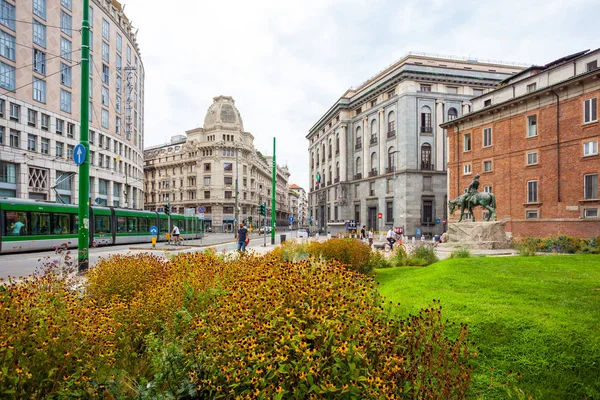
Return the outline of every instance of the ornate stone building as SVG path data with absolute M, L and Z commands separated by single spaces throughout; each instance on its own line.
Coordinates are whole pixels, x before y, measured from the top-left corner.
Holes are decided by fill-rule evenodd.
M 382 232 L 393 226 L 402 226 L 409 235 L 419 234 L 432 235 L 443 231 L 443 221 L 446 216 L 447 188 L 447 143 L 444 130 L 438 124 L 461 116 L 470 111 L 470 99 L 494 89 L 500 81 L 522 70 L 522 66 L 490 61 L 479 61 L 450 56 L 433 56 L 415 53 L 409 54 L 357 87 L 347 90 L 312 127 L 308 132 L 310 173 L 309 214 L 319 229 L 326 229 L 334 234 L 345 230 L 345 222 L 350 220 Z
M 82 2 L 69 0 L 0 0 L 0 197 L 12 197 L 68 203 L 78 203 L 78 169 L 73 160 L 73 148 L 79 143 L 80 129 L 81 36 L 79 30 L 82 24 Z M 90 168 L 90 201 L 104 205 L 142 209 L 144 117 L 144 69 L 135 31 L 117 0 L 91 0 L 90 4 L 91 44 L 89 116 Z
M 290 187 L 290 191 L 291 211 L 294 217 L 294 227 L 302 227 L 307 225 L 307 210 L 308 206 L 307 202 L 306 191 L 301 187 L 293 183 Z
M 215 232 L 232 231 L 236 219 L 258 226 L 257 221 L 262 224 L 262 219 L 258 214 L 258 205 L 267 202 L 267 225 L 271 219 L 271 195 L 272 157 L 266 157 L 254 148 L 254 136 L 244 130 L 242 119 L 233 98 L 228 96 L 217 96 L 207 111 L 203 127 L 186 131 L 186 135 L 174 136 L 169 144 L 146 148 L 144 152 L 146 200 L 146 208 L 150 210 L 162 210 L 168 202 L 175 212 L 185 213 L 186 209 L 194 208 L 197 214 L 198 206 L 203 206 L 206 223 Z M 277 167 L 276 194 L 276 214 L 277 224 L 285 226 L 290 213 L 288 195 L 288 179 L 290 175 L 287 167 Z M 236 179 L 238 210 L 236 215 Z

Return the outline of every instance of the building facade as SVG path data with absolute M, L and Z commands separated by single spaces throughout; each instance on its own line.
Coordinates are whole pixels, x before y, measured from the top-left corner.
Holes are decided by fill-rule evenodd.
M 0 196 L 71 203 L 78 202 L 78 169 L 73 160 L 73 149 L 79 142 L 80 128 L 81 40 L 82 6 L 80 1 L 64 0 L 0 0 L 0 157 Z M 90 5 L 91 41 L 89 117 L 90 121 L 90 201 L 97 204 L 135 208 L 142 208 L 143 195 L 144 85 L 144 70 L 134 29 L 116 0 L 92 0 Z
M 444 129 L 438 127 L 440 123 L 459 117 L 468 112 L 471 106 L 470 99 L 490 91 L 502 80 L 522 70 L 522 66 L 449 57 L 433 56 L 411 53 L 356 88 L 348 90 L 316 123 L 308 132 L 310 169 L 309 216 L 318 229 L 336 233 L 345 231 L 345 223 L 350 220 L 378 231 L 384 231 L 393 226 L 402 226 L 409 235 L 422 234 L 431 235 L 444 231 L 442 221 L 446 217 L 447 177 L 446 168 L 447 146 Z
M 301 187 L 293 183 L 290 187 L 290 211 L 294 217 L 293 227 L 300 227 L 307 226 L 307 200 L 306 191 Z
M 598 120 L 598 99 L 600 95 L 600 50 L 582 52 L 567 56 L 543 66 L 534 66 L 502 82 L 500 88 L 473 99 L 473 112 L 443 125 L 447 129 L 449 140 L 449 193 L 452 199 L 463 193 L 478 172 L 480 176 L 480 189 L 493 192 L 496 196 L 498 220 L 506 221 L 507 232 L 517 236 L 544 236 L 552 234 L 567 234 L 583 237 L 600 236 L 600 203 L 598 192 L 600 126 Z M 480 220 L 484 215 L 479 208 L 473 217 Z M 459 218 L 458 212 L 452 219 Z
M 263 224 L 263 217 L 258 215 L 258 205 L 266 202 L 267 208 L 266 223 L 271 224 L 272 157 L 266 157 L 254 148 L 254 136 L 244 130 L 242 119 L 233 98 L 228 96 L 217 96 L 207 111 L 203 127 L 187 131 L 185 135 L 175 136 L 169 144 L 151 147 L 144 150 L 145 164 L 146 210 L 161 210 L 170 202 L 173 211 L 183 213 L 188 209 L 197 209 L 203 205 L 206 224 L 214 232 L 233 231 L 235 219 L 249 223 L 255 227 Z M 287 226 L 290 213 L 288 194 L 288 179 L 290 175 L 287 167 L 278 167 L 276 183 L 276 220 L 278 225 Z M 236 214 L 236 197 L 238 209 Z

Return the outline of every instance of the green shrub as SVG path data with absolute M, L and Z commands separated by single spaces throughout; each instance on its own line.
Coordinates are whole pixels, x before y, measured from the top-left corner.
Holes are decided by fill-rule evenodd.
M 466 248 L 457 248 L 451 253 L 450 258 L 469 258 L 472 256 L 471 253 L 470 249 Z
M 369 261 L 371 265 L 369 269 L 372 270 L 382 268 L 389 268 L 393 266 L 393 263 L 389 261 L 384 254 L 382 252 L 378 251 L 374 251 L 372 256 L 370 257 L 370 261 Z
M 435 253 L 434 248 L 428 245 L 422 245 L 413 249 L 410 255 L 410 265 L 419 266 L 426 266 L 434 263 L 439 260 Z
M 393 254 L 391 258 L 391 262 L 393 265 L 397 267 L 410 265 L 409 258 L 409 257 L 404 248 L 404 247 L 400 246 L 395 249 Z
M 547 242 L 541 240 L 536 238 L 524 237 L 513 237 L 511 243 L 511 247 L 516 250 L 520 256 L 535 256 L 538 250 L 538 246 L 543 246 L 544 248 L 548 245 Z

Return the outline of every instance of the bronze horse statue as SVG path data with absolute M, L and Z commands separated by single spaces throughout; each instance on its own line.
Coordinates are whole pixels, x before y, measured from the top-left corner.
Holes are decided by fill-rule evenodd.
M 497 218 L 495 211 L 496 205 L 496 200 L 494 194 L 486 192 L 479 192 L 472 194 L 466 193 L 449 202 L 449 211 L 451 215 L 459 205 L 461 214 L 460 217 L 459 222 L 461 222 L 463 218 L 465 207 L 473 217 L 473 221 L 475 221 L 474 215 L 472 209 L 475 206 L 481 206 L 489 211 L 487 219 L 488 222 L 493 215 L 495 221 Z

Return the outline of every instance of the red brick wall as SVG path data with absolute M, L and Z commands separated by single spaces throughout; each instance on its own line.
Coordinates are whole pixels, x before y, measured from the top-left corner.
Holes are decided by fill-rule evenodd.
M 583 206 L 595 208 L 600 207 L 600 201 L 584 201 L 584 173 L 600 173 L 600 156 L 583 157 L 583 142 L 591 140 L 600 140 L 600 123 L 583 124 L 583 104 L 585 99 L 600 97 L 600 90 L 567 98 L 566 94 L 561 93 L 560 110 L 560 168 L 557 153 L 556 97 L 549 93 L 540 95 L 546 101 L 553 99 L 552 104 L 541 106 L 530 103 L 523 106 L 508 106 L 503 110 L 490 110 L 492 114 L 473 117 L 472 121 L 466 121 L 448 129 L 449 147 L 449 197 L 453 199 L 464 192 L 477 172 L 481 175 L 479 191 L 490 184 L 496 197 L 498 220 L 507 220 L 507 230 L 514 235 L 543 236 L 551 234 L 566 234 L 583 237 L 600 236 L 600 219 L 583 219 Z M 529 180 L 538 180 L 538 204 L 533 205 L 527 204 L 527 184 Z M 527 138 L 527 116 L 537 115 L 537 137 Z M 482 130 L 492 127 L 492 147 L 483 148 Z M 538 151 L 538 165 L 526 166 L 526 158 L 529 151 Z M 472 149 L 469 153 L 463 151 L 464 133 L 471 133 Z M 525 220 L 526 210 L 539 210 L 539 220 Z M 483 172 L 483 162 L 487 160 L 492 160 L 493 168 L 492 172 Z M 471 162 L 472 175 L 463 175 L 463 164 Z M 483 211 L 479 207 L 475 212 L 475 218 L 481 220 Z M 456 211 L 449 221 L 457 221 L 460 214 Z M 516 110 L 504 117 L 512 109 Z

